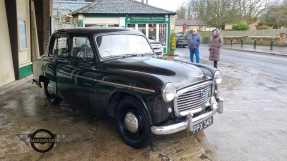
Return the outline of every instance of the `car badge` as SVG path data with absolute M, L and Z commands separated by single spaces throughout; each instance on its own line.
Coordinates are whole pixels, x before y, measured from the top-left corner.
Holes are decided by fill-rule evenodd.
M 200 91 L 200 95 L 202 98 L 205 94 L 205 90 L 204 89 Z

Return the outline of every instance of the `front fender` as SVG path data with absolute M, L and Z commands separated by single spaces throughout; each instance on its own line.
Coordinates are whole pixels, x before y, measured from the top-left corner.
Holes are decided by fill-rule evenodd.
M 144 107 L 146 112 L 146 116 L 148 116 L 148 119 L 151 126 L 152 124 L 151 109 L 148 105 L 148 100 L 153 96 L 145 95 L 145 96 L 140 93 L 136 93 L 132 91 L 127 91 L 122 89 L 114 91 L 110 96 L 109 99 L 108 114 L 113 117 L 115 116 L 116 109 L 118 106 L 120 102 L 120 101 L 124 99 L 124 97 L 130 96 L 133 97 L 141 103 L 142 103 L 143 107 Z

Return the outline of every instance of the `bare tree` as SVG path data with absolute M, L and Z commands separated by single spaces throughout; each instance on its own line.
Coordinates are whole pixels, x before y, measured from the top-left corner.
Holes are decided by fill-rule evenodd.
M 277 6 L 270 6 L 265 14 L 261 16 L 261 19 L 264 24 L 271 26 L 274 28 L 279 28 L 283 26 L 287 27 L 287 3 Z
M 225 28 L 225 24 L 230 23 L 232 23 L 237 20 L 238 16 L 238 12 L 236 8 L 236 0 L 208 0 L 206 1 L 198 1 L 198 2 L 194 8 L 198 11 L 199 15 L 199 18 L 205 22 L 209 25 L 214 26 L 218 28 L 224 29 Z
M 177 9 L 176 14 L 179 19 L 185 19 L 186 18 L 186 14 L 187 10 L 185 6 L 183 5 L 181 6 Z
M 269 0 L 239 0 L 237 1 L 238 5 L 238 9 L 241 17 L 243 18 L 247 17 L 248 18 L 253 17 L 257 17 L 262 14 L 262 13 L 267 7 L 269 3 Z
M 188 10 L 190 11 L 188 12 L 199 16 L 197 17 L 202 20 L 209 25 L 224 29 L 226 23 L 227 24 L 231 24 L 236 22 L 239 20 L 245 20 L 249 21 L 251 19 L 255 17 L 255 18 L 262 14 L 262 13 L 266 8 L 269 1 L 270 0 L 190 0 L 188 4 Z

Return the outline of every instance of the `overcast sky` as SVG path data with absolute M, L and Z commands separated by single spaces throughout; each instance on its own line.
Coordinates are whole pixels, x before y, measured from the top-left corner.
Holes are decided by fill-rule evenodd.
M 180 7 L 181 4 L 187 0 L 148 0 L 148 3 L 153 6 L 165 9 L 172 11 L 176 11 L 177 8 Z M 142 0 L 137 0 L 140 1 Z
M 176 9 L 180 7 L 180 5 L 187 1 L 188 0 L 148 0 L 149 4 L 160 8 L 166 9 L 172 11 L 176 11 Z M 275 4 L 284 1 L 282 0 L 270 0 L 270 1 L 275 3 Z M 140 1 L 142 0 L 137 0 Z

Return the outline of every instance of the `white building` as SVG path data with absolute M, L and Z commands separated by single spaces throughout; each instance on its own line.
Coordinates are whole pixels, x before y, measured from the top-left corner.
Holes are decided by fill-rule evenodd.
M 159 41 L 163 44 L 164 48 L 164 52 L 168 52 L 169 48 L 169 38 L 171 30 L 171 17 L 176 13 L 155 7 L 137 1 L 131 0 L 97 0 L 91 4 L 81 8 L 77 10 L 72 13 L 77 22 L 79 27 L 116 27 L 131 28 L 142 32 L 150 39 L 154 40 Z

